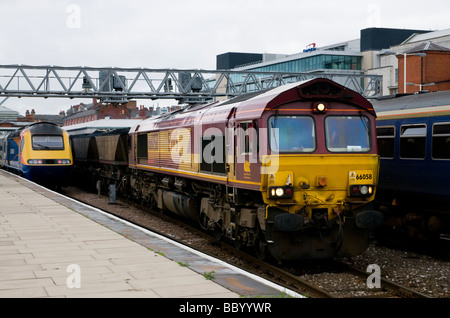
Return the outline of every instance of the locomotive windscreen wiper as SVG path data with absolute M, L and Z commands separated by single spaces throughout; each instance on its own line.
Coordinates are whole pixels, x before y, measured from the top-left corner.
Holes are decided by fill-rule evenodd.
M 51 149 L 49 146 L 40 144 L 38 143 L 33 143 L 33 146 L 42 147 L 40 148 L 49 149 L 47 150 Z

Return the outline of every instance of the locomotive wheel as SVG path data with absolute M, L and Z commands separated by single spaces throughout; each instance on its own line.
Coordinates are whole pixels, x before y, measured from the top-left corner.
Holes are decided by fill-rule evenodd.
M 443 224 L 442 219 L 437 216 L 433 215 L 428 218 L 427 227 L 430 233 L 432 233 L 434 237 L 435 236 L 439 237 L 441 233 L 443 228 Z

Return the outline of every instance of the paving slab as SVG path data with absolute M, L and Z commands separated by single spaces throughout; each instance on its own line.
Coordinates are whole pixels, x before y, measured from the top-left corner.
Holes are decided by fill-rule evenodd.
M 236 299 L 242 297 L 273 297 L 281 294 L 280 288 L 204 255 L 128 223 L 110 216 L 99 210 L 62 196 L 4 171 L 0 172 L 0 298 L 64 297 L 95 298 L 119 298 L 217 298 Z M 214 271 L 214 279 L 205 275 Z M 154 251 L 163 251 L 162 255 Z

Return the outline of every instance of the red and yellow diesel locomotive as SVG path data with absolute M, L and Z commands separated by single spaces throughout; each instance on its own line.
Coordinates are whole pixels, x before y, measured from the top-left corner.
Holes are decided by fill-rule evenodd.
M 375 121 L 376 115 L 371 104 L 358 93 L 327 79 L 313 79 L 206 105 L 197 106 L 142 121 L 130 129 L 128 170 L 120 181 L 127 184 L 127 194 L 145 201 L 163 210 L 167 210 L 199 222 L 204 229 L 212 230 L 217 236 L 233 240 L 237 246 L 255 247 L 259 257 L 270 254 L 280 260 L 317 259 L 357 255 L 368 247 L 370 230 L 383 224 L 383 215 L 372 207 L 378 181 L 379 159 L 377 152 Z

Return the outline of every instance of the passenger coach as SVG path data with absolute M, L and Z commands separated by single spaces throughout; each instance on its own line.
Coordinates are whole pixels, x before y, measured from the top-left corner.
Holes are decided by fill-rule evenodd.
M 402 229 L 412 237 L 428 238 L 436 237 L 445 230 L 449 231 L 450 202 L 450 91 L 427 93 L 385 98 L 373 102 L 378 115 L 377 124 L 378 146 L 381 162 L 379 188 L 377 194 L 377 202 L 385 212 L 386 221 L 387 225 L 393 228 Z

